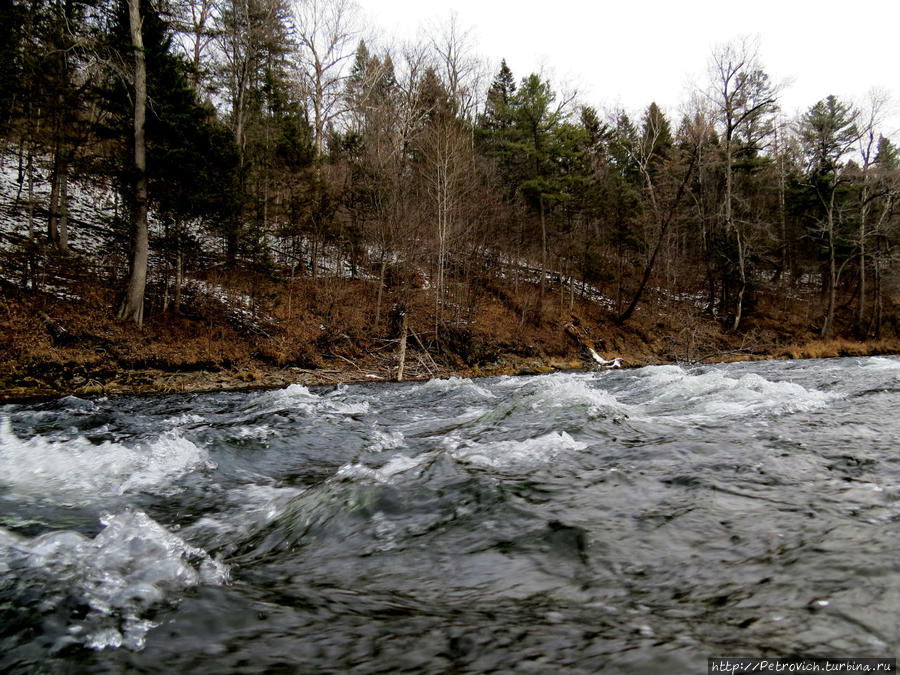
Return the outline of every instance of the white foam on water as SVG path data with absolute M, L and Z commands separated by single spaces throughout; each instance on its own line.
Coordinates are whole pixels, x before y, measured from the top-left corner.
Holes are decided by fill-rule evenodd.
M 384 432 L 376 429 L 373 432 L 371 440 L 367 444 L 366 449 L 373 452 L 381 452 L 385 450 L 402 448 L 407 444 L 403 433 L 399 431 L 394 431 Z
M 495 398 L 496 396 L 487 389 L 477 384 L 472 380 L 468 378 L 463 378 L 456 376 L 452 376 L 448 378 L 434 378 L 422 384 L 418 391 L 430 392 L 451 393 L 463 391 L 467 393 L 473 393 L 483 398 Z
M 28 569 L 34 570 L 40 578 L 40 591 L 44 596 L 40 606 L 43 611 L 50 611 L 66 597 L 73 597 L 90 608 L 87 614 L 68 625 L 68 635 L 60 638 L 57 649 L 73 641 L 94 649 L 124 647 L 135 650 L 143 649 L 146 635 L 156 624 L 146 618 L 151 607 L 165 601 L 177 600 L 184 589 L 202 584 L 221 585 L 229 580 L 229 567 L 210 557 L 204 550 L 189 544 L 154 521 L 142 511 L 126 511 L 118 514 L 106 514 L 100 518 L 105 528 L 92 539 L 73 531 L 52 532 L 30 539 L 0 530 L 0 564 L 14 564 L 18 573 Z M 25 583 L 32 585 L 38 581 L 31 573 Z
M 309 415 L 326 414 L 351 415 L 364 414 L 369 411 L 369 402 L 365 400 L 360 401 L 349 399 L 345 386 L 340 386 L 326 396 L 320 396 L 309 391 L 308 387 L 297 384 L 293 384 L 283 389 L 266 392 L 258 397 L 255 401 L 255 407 L 261 407 L 266 412 L 298 412 Z
M 659 366 L 646 366 L 632 371 L 633 376 L 641 378 L 647 387 L 664 386 L 671 383 L 682 381 L 687 375 L 686 371 L 681 367 L 674 365 L 663 365 Z
M 185 529 L 193 537 L 205 542 L 219 539 L 223 536 L 232 541 L 239 541 L 260 530 L 286 512 L 291 501 L 304 492 L 304 488 L 292 487 L 280 487 L 269 485 L 251 483 L 246 485 L 230 489 L 227 494 L 228 509 L 215 516 L 206 515 L 202 517 Z
M 314 409 L 316 403 L 320 400 L 319 396 L 310 392 L 305 385 L 293 384 L 283 389 L 266 391 L 252 399 L 254 406 L 273 411 L 283 409 L 299 408 L 304 411 L 310 411 Z
M 354 400 L 354 397 L 348 391 L 348 386 L 340 382 L 334 389 L 326 395 L 322 397 L 318 412 L 327 413 L 335 413 L 345 415 L 354 415 L 369 413 L 369 401 L 365 399 L 361 400 Z
M 423 453 L 415 457 L 399 454 L 392 457 L 384 464 L 376 469 L 361 463 L 346 464 L 340 467 L 333 478 L 348 481 L 361 480 L 387 484 L 395 483 L 397 477 L 421 466 L 428 462 L 433 457 L 433 453 Z
M 640 411 L 652 417 L 661 415 L 689 422 L 713 421 L 763 413 L 785 414 L 823 408 L 841 395 L 807 388 L 795 383 L 770 381 L 755 373 L 732 377 L 717 369 L 701 373 L 690 373 L 676 366 L 663 366 L 642 369 L 642 390 L 651 392 L 651 399 L 639 406 Z
M 103 498 L 146 489 L 163 490 L 179 477 L 192 471 L 214 468 L 207 451 L 174 431 L 167 432 L 150 441 L 143 441 L 133 447 L 112 441 L 96 444 L 80 436 L 67 440 L 53 440 L 39 435 L 23 440 L 13 433 L 9 419 L 4 417 L 0 422 L 0 486 L 16 497 L 28 501 L 50 501 L 67 504 L 90 504 Z
M 531 406 L 538 413 L 554 408 L 570 408 L 574 406 L 587 406 L 587 417 L 604 417 L 627 414 L 629 407 L 618 401 L 616 397 L 605 390 L 590 385 L 596 379 L 590 375 L 566 374 L 555 374 L 535 377 L 528 384 L 533 388 L 534 396 Z
M 900 373 L 900 358 L 878 357 L 870 357 L 861 364 L 861 367 L 867 370 L 887 371 Z
M 567 432 L 551 432 L 541 436 L 520 441 L 502 441 L 490 443 L 478 443 L 470 441 L 460 442 L 452 448 L 451 453 L 455 460 L 465 463 L 492 468 L 505 468 L 546 464 L 563 452 L 577 452 L 585 449 L 587 444 L 574 440 Z
M 168 427 L 173 428 L 184 426 L 191 426 L 205 423 L 208 420 L 200 415 L 192 413 L 182 413 L 182 414 L 166 418 L 162 424 Z
M 320 408 L 318 412 L 327 413 L 335 413 L 345 415 L 357 415 L 369 413 L 369 405 L 368 401 L 351 402 L 352 401 L 325 400 Z

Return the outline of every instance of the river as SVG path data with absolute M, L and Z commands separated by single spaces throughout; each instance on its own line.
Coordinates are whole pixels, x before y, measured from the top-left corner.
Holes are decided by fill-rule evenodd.
M 405 383 L 87 400 L 76 398 L 0 407 L 0 671 L 29 672 L 580 672 L 652 673 L 705 672 L 707 656 L 897 656 L 900 635 L 900 357 L 749 363 Z

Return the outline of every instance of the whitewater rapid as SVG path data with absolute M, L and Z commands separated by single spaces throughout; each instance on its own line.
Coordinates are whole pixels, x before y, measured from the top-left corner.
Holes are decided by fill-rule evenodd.
M 895 456 L 900 430 L 900 358 L 650 367 L 631 370 L 317 388 L 296 386 L 266 392 L 60 400 L 0 407 L 0 670 L 167 670 L 264 672 L 269 668 L 447 671 L 514 670 L 530 662 L 573 672 L 662 672 L 697 667 L 723 648 L 770 655 L 836 650 L 887 656 L 900 645 L 896 538 L 900 532 L 900 465 Z

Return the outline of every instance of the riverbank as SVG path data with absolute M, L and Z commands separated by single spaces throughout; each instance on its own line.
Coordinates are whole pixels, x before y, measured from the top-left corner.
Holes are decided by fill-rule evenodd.
M 126 368 L 109 363 L 47 362 L 25 364 L 0 376 L 0 404 L 51 399 L 71 395 L 82 397 L 233 391 L 281 388 L 294 384 L 309 386 L 396 381 L 396 372 L 386 372 L 379 363 L 364 360 L 358 363 L 343 363 L 339 360 L 320 368 L 280 367 L 260 362 L 243 363 L 238 365 L 196 369 Z M 614 366 L 628 368 L 684 362 L 661 356 L 625 359 L 613 352 L 607 352 L 609 366 L 603 366 L 588 356 L 568 354 L 560 357 L 528 357 L 506 354 L 492 362 L 472 367 L 454 367 L 435 365 L 427 370 L 413 365 L 404 380 L 417 381 L 454 376 L 472 378 L 506 375 L 531 375 L 565 371 L 582 371 Z M 885 340 L 867 342 L 832 340 L 785 346 L 763 353 L 719 353 L 701 362 L 757 361 L 771 359 L 809 359 L 900 354 L 900 342 Z
M 674 298 L 651 294 L 624 326 L 616 322 L 617 309 L 613 302 L 563 293 L 547 294 L 539 311 L 537 287 L 495 288 L 487 283 L 465 308 L 459 307 L 435 323 L 433 296 L 427 291 L 388 287 L 380 297 L 376 283 L 341 279 L 276 281 L 241 276 L 187 286 L 178 312 L 153 310 L 142 327 L 115 319 L 116 288 L 96 283 L 72 284 L 66 293 L 27 293 L 7 286 L 0 307 L 0 402 L 60 397 L 193 392 L 361 382 L 396 381 L 402 360 L 404 380 L 531 374 L 614 366 L 620 367 L 778 358 L 794 359 L 900 354 L 900 338 L 858 340 L 847 337 L 824 341 L 817 338 L 817 308 L 805 295 L 776 288 L 757 291 L 755 304 L 738 331 L 727 330 L 724 322 L 704 311 L 697 297 Z M 838 316 L 844 326 L 852 325 L 852 316 Z

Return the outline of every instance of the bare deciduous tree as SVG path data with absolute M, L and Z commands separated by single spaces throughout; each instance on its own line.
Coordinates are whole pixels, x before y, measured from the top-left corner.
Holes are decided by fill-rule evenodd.
M 666 235 L 677 214 L 679 206 L 694 174 L 701 147 L 705 139 L 702 127 L 696 127 L 691 135 L 691 146 L 688 150 L 688 155 L 678 168 L 678 162 L 657 155 L 657 148 L 663 136 L 668 134 L 668 130 L 664 129 L 665 119 L 653 103 L 645 118 L 644 133 L 637 143 L 627 148 L 644 181 L 656 230 L 656 240 L 638 286 L 627 309 L 617 319 L 617 323 L 622 324 L 631 317 L 639 302 L 651 275 Z M 654 159 L 664 163 L 662 169 L 667 176 L 676 177 L 681 172 L 676 188 L 672 194 L 660 195 L 660 184 L 651 165 Z
M 887 103 L 887 97 L 883 92 L 871 91 L 869 98 L 869 104 L 864 124 L 858 143 L 861 177 L 859 227 L 857 243 L 858 247 L 859 273 L 859 293 L 857 311 L 857 329 L 864 332 L 866 307 L 867 285 L 866 269 L 867 265 L 867 245 L 869 218 L 873 203 L 873 186 L 874 179 L 872 169 L 875 163 L 878 144 L 877 131 Z
M 173 3 L 174 25 L 179 34 L 179 42 L 190 64 L 191 82 L 195 90 L 199 92 L 203 84 L 203 80 L 207 73 L 204 64 L 209 49 L 216 37 L 216 30 L 215 25 L 219 19 L 217 12 L 220 7 L 212 0 L 177 0 Z
M 464 226 L 464 206 L 472 190 L 473 158 L 468 137 L 456 118 L 445 111 L 444 115 L 438 112 L 424 131 L 420 143 L 423 154 L 422 176 L 432 205 L 431 212 L 434 224 L 435 246 L 435 271 L 434 275 L 435 299 L 435 333 L 437 336 L 442 318 L 442 310 L 446 288 L 446 270 L 452 239 L 460 234 Z
M 357 7 L 353 0 L 300 0 L 293 6 L 299 45 L 298 56 L 301 76 L 313 107 L 313 122 L 314 142 L 317 156 L 321 157 L 323 153 L 325 132 L 328 125 L 346 111 L 345 84 L 347 77 L 347 63 L 353 56 L 359 31 L 357 27 Z
M 483 62 L 476 57 L 470 30 L 462 30 L 459 25 L 458 16 L 455 11 L 450 13 L 447 23 L 435 30 L 431 38 L 431 46 L 437 57 L 438 65 L 437 69 L 447 89 L 448 95 L 460 117 L 466 120 L 474 120 L 479 101 L 483 96 L 482 88 L 486 70 Z
M 720 123 L 725 164 L 725 186 L 723 222 L 726 231 L 734 234 L 737 251 L 737 261 L 740 283 L 735 309 L 734 330 L 738 329 L 742 316 L 744 295 L 747 287 L 747 235 L 742 220 L 735 217 L 734 163 L 736 146 L 739 141 L 750 146 L 760 142 L 770 132 L 769 115 L 776 110 L 779 88 L 771 84 L 759 61 L 757 41 L 744 37 L 717 47 L 714 51 L 710 63 L 710 88 L 707 94 Z

